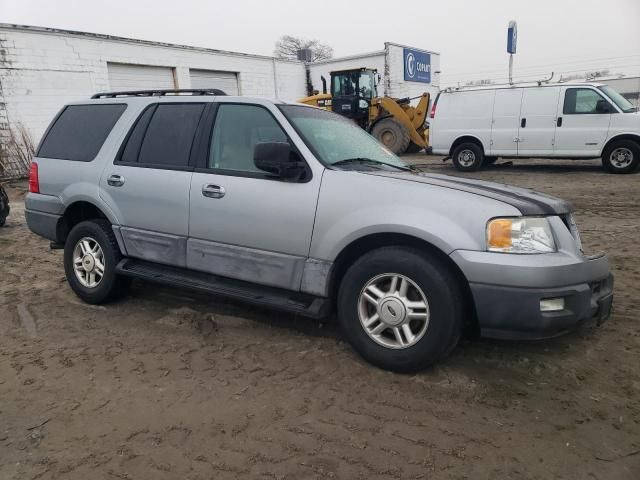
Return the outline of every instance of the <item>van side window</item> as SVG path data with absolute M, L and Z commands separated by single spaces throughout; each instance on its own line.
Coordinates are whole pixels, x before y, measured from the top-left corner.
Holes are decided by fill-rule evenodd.
M 37 157 L 90 162 L 95 158 L 115 124 L 126 109 L 126 104 L 94 104 L 92 105 L 69 105 L 60 113 L 49 128 L 37 152 Z
M 591 89 L 583 88 L 571 88 L 566 90 L 564 101 L 563 112 L 565 115 L 572 114 L 591 114 L 602 113 L 597 111 L 596 107 L 599 100 L 604 100 L 604 98 L 595 91 Z
M 275 119 L 267 109 L 253 105 L 229 104 L 219 104 L 212 135 L 208 164 L 208 168 L 228 170 L 243 172 L 263 172 L 256 167 L 253 160 L 254 146 L 259 143 L 270 142 L 288 142 L 287 136 Z
M 184 167 L 188 166 L 191 149 L 196 131 L 205 106 L 201 103 L 164 103 L 157 106 L 148 124 L 138 157 L 138 163 L 150 166 Z

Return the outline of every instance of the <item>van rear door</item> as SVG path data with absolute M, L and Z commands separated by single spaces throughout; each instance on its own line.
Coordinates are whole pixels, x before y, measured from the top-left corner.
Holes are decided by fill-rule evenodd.
M 495 156 L 499 155 L 512 156 L 516 156 L 518 152 L 518 134 L 520 118 L 520 111 L 523 92 L 523 88 L 505 88 L 495 90 L 495 99 L 493 109 L 493 115 L 491 135 L 491 142 L 489 155 Z
M 522 103 L 520 113 L 520 120 L 518 138 L 518 157 L 552 155 L 554 151 L 554 143 L 556 127 L 556 112 L 560 87 L 528 87 L 523 89 Z

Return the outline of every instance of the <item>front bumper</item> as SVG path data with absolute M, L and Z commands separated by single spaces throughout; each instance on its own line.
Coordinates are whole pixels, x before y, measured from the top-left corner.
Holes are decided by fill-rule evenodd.
M 481 335 L 485 337 L 505 339 L 539 339 L 557 336 L 590 322 L 600 325 L 608 319 L 613 301 L 613 275 L 602 280 L 564 287 L 544 289 L 518 288 L 491 285 L 475 284 L 470 285 L 474 300 Z M 545 312 L 540 310 L 540 300 L 552 298 L 564 298 L 564 310 Z
M 607 258 L 603 255 L 587 257 L 568 252 L 559 252 L 552 254 L 529 255 L 498 254 L 486 252 L 458 251 L 451 255 L 468 279 L 473 298 L 479 328 L 482 336 L 503 339 L 537 339 L 557 336 L 588 322 L 601 324 L 609 317 L 613 299 L 613 280 Z M 564 309 L 556 311 L 541 311 L 540 300 L 564 298 Z

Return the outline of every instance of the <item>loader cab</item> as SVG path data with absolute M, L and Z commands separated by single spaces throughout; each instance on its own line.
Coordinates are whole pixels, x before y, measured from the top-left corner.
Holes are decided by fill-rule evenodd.
M 369 109 L 373 98 L 377 97 L 377 71 L 372 69 L 362 68 L 331 72 L 331 81 L 332 111 L 352 119 L 363 126 L 367 123 L 369 115 Z

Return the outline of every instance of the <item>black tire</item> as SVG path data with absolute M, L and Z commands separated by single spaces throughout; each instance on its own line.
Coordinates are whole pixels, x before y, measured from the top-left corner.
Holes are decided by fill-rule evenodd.
M 640 164 L 640 144 L 632 140 L 621 140 L 613 142 L 604 149 L 602 156 L 602 161 L 603 167 L 608 173 L 623 174 L 635 172 Z
M 416 144 L 412 141 L 411 140 L 405 152 L 406 153 L 410 154 L 417 153 L 423 150 L 423 147 L 420 146 Z
M 405 153 L 410 143 L 410 138 L 409 134 L 402 124 L 393 118 L 384 118 L 375 124 L 372 129 L 371 133 L 377 140 L 394 153 L 399 155 Z
M 410 247 L 383 247 L 367 253 L 355 262 L 347 271 L 341 283 L 337 301 L 338 316 L 346 338 L 357 352 L 367 361 L 381 368 L 397 372 L 408 373 L 420 371 L 445 357 L 456 345 L 461 333 L 463 316 L 463 298 L 458 284 L 452 272 L 435 256 Z M 416 343 L 407 347 L 394 349 L 382 345 L 370 337 L 360 320 L 359 303 L 361 292 L 368 282 L 385 273 L 392 273 L 407 277 L 424 292 L 429 308 L 429 318 L 426 330 Z
M 0 216 L 0 227 L 4 226 L 4 225 L 6 222 L 6 217 L 2 216 Z
M 67 280 L 74 293 L 88 304 L 99 304 L 107 302 L 123 295 L 130 284 L 130 278 L 116 275 L 115 268 L 122 256 L 110 223 L 102 219 L 95 219 L 78 223 L 71 231 L 66 239 L 64 251 L 64 266 Z M 74 250 L 79 241 L 85 237 L 90 237 L 102 248 L 104 265 L 104 274 L 96 287 L 88 287 L 81 284 L 75 273 L 73 263 Z
M 478 144 L 470 142 L 466 142 L 458 145 L 454 148 L 452 155 L 453 164 L 458 171 L 477 171 L 482 167 L 484 160 L 484 154 L 482 149 Z

